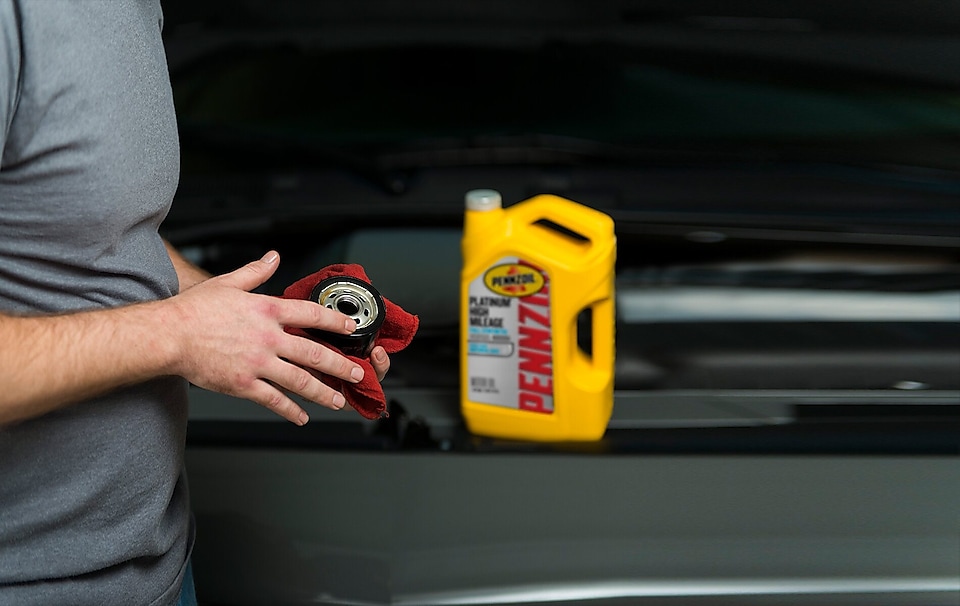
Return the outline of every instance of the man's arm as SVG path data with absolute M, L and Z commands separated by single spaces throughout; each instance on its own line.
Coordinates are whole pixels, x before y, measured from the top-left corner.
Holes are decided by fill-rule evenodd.
M 308 368 L 356 383 L 363 376 L 360 366 L 316 342 L 284 332 L 284 326 L 321 328 L 346 334 L 355 329 L 355 323 L 345 315 L 307 301 L 287 300 L 249 292 L 268 280 L 278 266 L 278 254 L 271 252 L 261 259 L 230 273 L 204 280 L 168 299 L 111 309 L 52 316 L 23 317 L 0 314 L 0 425 L 25 420 L 119 387 L 166 375 L 179 375 L 204 388 L 255 401 L 296 424 L 306 423 L 307 415 L 286 393 L 293 393 L 330 408 L 341 409 L 345 398 L 304 369 Z
M 172 310 L 163 305 L 143 304 L 109 310 L 54 316 L 23 317 L 0 315 L 0 366 L 4 388 L 0 393 L 0 425 L 41 415 L 66 405 L 116 388 L 173 372 L 177 343 L 165 333 L 166 318 Z

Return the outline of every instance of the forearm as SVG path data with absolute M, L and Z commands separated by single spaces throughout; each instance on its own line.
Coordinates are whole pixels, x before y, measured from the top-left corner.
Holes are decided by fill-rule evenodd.
M 177 306 L 172 299 L 105 310 L 48 316 L 12 316 L 0 314 L 0 383 L 0 426 L 34 417 L 123 386 L 137 383 L 172 372 L 175 353 L 182 341 L 174 330 L 183 327 L 184 318 L 176 318 Z M 178 277 L 181 292 L 210 278 L 209 274 L 188 261 L 168 243 L 164 242 Z
M 161 301 L 112 309 L 53 316 L 24 317 L 0 315 L 0 385 L 0 425 L 25 420 L 120 387 L 171 373 L 177 354 L 178 340 L 170 328 L 178 325 L 173 306 Z
M 167 251 L 178 277 L 181 292 L 191 287 L 212 277 L 209 273 L 190 262 L 168 242 L 164 241 Z
M 302 426 L 308 417 L 289 393 L 333 409 L 343 408 L 346 399 L 314 374 L 319 373 L 354 383 L 363 379 L 363 367 L 315 341 L 288 333 L 287 328 L 309 328 L 348 334 L 357 328 L 353 319 L 339 312 L 304 300 L 289 300 L 249 292 L 264 283 L 276 271 L 278 255 L 273 252 L 232 272 L 193 283 L 174 297 L 112 309 L 44 317 L 17 317 L 0 313 L 0 425 L 29 419 L 110 390 L 165 375 L 179 375 L 199 387 L 251 400 Z M 387 361 L 376 367 L 378 373 L 385 372 Z

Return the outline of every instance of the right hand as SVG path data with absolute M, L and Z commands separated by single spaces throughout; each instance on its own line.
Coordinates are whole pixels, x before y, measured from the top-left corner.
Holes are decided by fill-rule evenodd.
M 339 410 L 345 406 L 345 397 L 318 379 L 308 369 L 356 383 L 363 377 L 363 368 L 345 357 L 312 340 L 285 332 L 283 327 L 314 328 L 346 334 L 354 331 L 357 323 L 344 314 L 309 301 L 284 299 L 249 292 L 269 280 L 279 264 L 279 255 L 272 250 L 260 260 L 252 262 L 232 272 L 211 278 L 170 299 L 177 311 L 178 326 L 174 327 L 182 345 L 175 372 L 199 387 L 254 401 L 290 421 L 303 426 L 309 417 L 285 392 L 290 392 L 332 409 Z

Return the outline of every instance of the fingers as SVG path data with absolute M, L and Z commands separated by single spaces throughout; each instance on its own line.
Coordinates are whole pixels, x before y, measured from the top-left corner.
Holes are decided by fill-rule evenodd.
M 309 301 L 291 300 L 285 299 L 283 304 L 278 310 L 278 320 L 282 325 L 300 328 L 314 328 L 344 334 L 350 334 L 356 330 L 356 321 L 344 314 Z M 249 292 L 262 285 L 275 273 L 279 263 L 279 254 L 275 251 L 269 251 L 260 260 L 251 262 L 232 272 L 218 277 L 224 285 L 236 287 Z
M 301 408 L 290 398 L 277 388 L 264 381 L 257 381 L 250 386 L 248 393 L 243 396 L 264 407 L 285 419 L 300 426 L 304 425 L 308 422 L 309 418 L 305 411 Z
M 236 287 L 249 292 L 263 284 L 274 274 L 279 264 L 279 254 L 275 251 L 269 251 L 260 260 L 251 262 L 242 267 L 227 274 L 222 275 L 218 278 L 225 284 Z
M 307 413 L 285 392 L 294 393 L 308 400 L 333 410 L 341 410 L 346 404 L 346 399 L 342 394 L 324 383 L 314 373 L 293 364 L 277 359 L 276 363 L 265 373 L 263 378 L 252 383 L 242 396 L 264 407 L 287 420 L 301 426 L 306 424 L 309 420 Z
M 354 362 L 321 344 L 309 339 L 292 335 L 288 335 L 281 344 L 278 352 L 281 357 L 300 367 L 313 370 L 354 383 L 358 382 L 363 379 L 364 373 L 363 368 Z
M 346 404 L 345 396 L 324 383 L 310 372 L 293 364 L 279 361 L 269 374 L 271 382 L 286 390 L 297 394 L 313 402 L 334 410 L 341 410 Z
M 376 373 L 378 381 L 382 382 L 390 367 L 390 359 L 386 352 L 382 346 L 376 346 L 371 352 L 370 361 Z
M 278 320 L 282 325 L 299 328 L 314 328 L 342 334 L 349 334 L 355 331 L 357 325 L 355 320 L 340 312 L 318 304 L 312 301 L 291 299 L 282 299 L 282 305 L 278 310 Z

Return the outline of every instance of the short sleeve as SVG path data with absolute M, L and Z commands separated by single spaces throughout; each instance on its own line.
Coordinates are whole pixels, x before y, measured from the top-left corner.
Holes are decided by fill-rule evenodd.
M 21 66 L 21 51 L 20 18 L 17 0 L 0 0 L 0 157 L 5 146 L 11 124 L 15 113 L 19 98 Z

